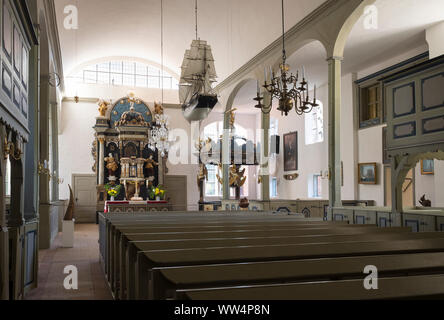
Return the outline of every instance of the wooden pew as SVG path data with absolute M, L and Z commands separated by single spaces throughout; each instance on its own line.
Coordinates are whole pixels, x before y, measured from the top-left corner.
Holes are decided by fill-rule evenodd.
M 365 266 L 372 265 L 377 266 L 379 278 L 386 277 L 440 273 L 444 273 L 444 253 L 428 253 L 355 257 L 349 257 L 286 261 L 214 265 L 157 268 L 152 269 L 152 278 L 150 291 L 152 299 L 164 299 L 173 297 L 180 298 L 176 291 L 181 290 L 256 285 L 276 284 L 353 279 L 358 279 L 362 280 L 366 277 L 363 273 Z
M 271 229 L 266 227 L 257 229 L 254 227 L 237 230 L 227 231 L 222 230 L 193 232 L 189 231 L 179 232 L 165 232 L 161 233 L 151 232 L 151 228 L 123 228 L 118 231 L 123 235 L 119 240 L 115 237 L 111 245 L 112 248 L 110 256 L 109 280 L 114 291 L 118 289 L 117 284 L 119 271 L 122 257 L 126 257 L 127 244 L 126 236 L 134 232 L 144 232 L 142 239 L 145 240 L 193 239 L 220 238 L 257 237 L 294 236 L 301 236 L 306 235 L 321 234 L 326 232 L 330 233 L 330 230 L 335 229 L 332 234 L 360 234 L 372 231 L 380 233 L 401 232 L 410 232 L 409 228 L 402 227 L 392 228 L 379 228 L 375 226 L 351 225 L 324 225 L 321 227 L 315 226 L 305 227 L 295 224 L 294 226 L 287 223 L 286 229 Z M 128 259 L 126 264 L 133 265 L 133 263 Z M 135 254 L 133 254 L 134 258 L 131 259 L 135 261 Z
M 114 229 L 110 234 L 108 242 L 108 259 L 107 263 L 108 267 L 108 278 L 114 291 L 115 281 L 114 275 L 116 271 L 116 267 L 119 263 L 122 248 L 120 234 L 123 233 L 134 233 L 167 234 L 173 235 L 175 233 L 188 234 L 195 233 L 199 233 L 208 237 L 215 236 L 221 233 L 230 232 L 238 234 L 245 232 L 280 231 L 289 235 L 291 230 L 300 229 L 309 230 L 308 226 L 313 229 L 317 227 L 321 228 L 337 228 L 341 227 L 348 228 L 357 228 L 361 229 L 366 226 L 356 226 L 345 224 L 328 224 L 324 223 L 320 224 L 306 223 L 299 221 L 288 221 L 280 225 L 276 223 L 268 226 L 268 222 L 258 223 L 253 225 L 231 226 L 192 226 L 164 228 L 160 229 L 156 227 L 135 225 L 133 226 L 125 226 L 113 225 Z
M 120 222 L 116 223 L 109 223 L 107 227 L 107 241 L 105 269 L 109 281 L 111 281 L 111 275 L 112 271 L 110 267 L 113 262 L 113 254 L 117 247 L 117 241 L 119 237 L 120 228 L 134 228 L 134 233 L 139 233 L 141 229 L 146 227 L 151 229 L 158 228 L 166 228 L 158 231 L 166 231 L 167 226 L 172 228 L 176 225 L 181 228 L 185 228 L 187 227 L 194 228 L 198 226 L 216 230 L 216 227 L 228 229 L 246 229 L 240 226 L 245 226 L 249 228 L 256 225 L 261 226 L 261 228 L 259 229 L 268 228 L 267 225 L 277 226 L 281 224 L 287 225 L 291 224 L 316 225 L 344 225 L 349 223 L 343 222 L 336 223 L 317 221 L 308 221 L 301 219 L 271 219 L 268 216 L 265 220 L 262 218 L 249 219 L 245 221 L 243 220 L 233 220 L 226 218 L 219 221 L 218 220 L 200 221 L 193 222 L 186 220 L 182 222 L 175 220 L 166 224 L 164 224 L 158 221 L 154 224 L 152 223 L 144 224 L 147 222 L 131 221 L 125 221 L 121 227 Z
M 255 231 L 248 230 L 240 231 L 203 233 L 205 232 L 191 233 L 170 233 L 158 234 L 154 233 L 136 234 L 129 234 L 123 233 L 120 242 L 120 248 L 117 252 L 119 258 L 114 260 L 115 265 L 111 268 L 115 273 L 119 272 L 118 267 L 120 267 L 120 279 L 124 286 L 125 282 L 133 284 L 135 277 L 136 250 L 132 244 L 128 244 L 128 240 L 158 241 L 163 240 L 171 241 L 175 239 L 183 241 L 186 240 L 224 239 L 237 238 L 252 238 L 272 239 L 278 237 L 286 237 L 290 238 L 314 235 L 358 235 L 366 233 L 379 234 L 404 233 L 411 234 L 411 230 L 405 227 L 385 228 L 379 228 L 375 226 L 370 226 L 364 227 L 360 226 L 355 228 L 348 226 L 344 228 L 307 228 L 300 230 L 293 229 L 291 230 L 277 230 Z M 135 298 L 133 286 L 130 295 L 131 298 Z M 111 278 L 116 279 L 116 275 Z
M 220 229 L 201 227 L 190 228 L 186 227 L 182 228 L 172 227 L 171 229 L 165 228 L 160 233 L 158 229 L 150 227 L 129 227 L 119 228 L 117 225 L 113 236 L 109 243 L 110 250 L 108 263 L 110 264 L 108 276 L 113 291 L 116 290 L 118 269 L 121 259 L 125 255 L 122 243 L 120 236 L 121 233 L 143 232 L 152 235 L 160 235 L 172 237 L 176 235 L 182 235 L 181 238 L 187 238 L 188 235 L 198 234 L 204 237 L 219 237 L 222 233 L 230 237 L 234 235 L 239 236 L 242 234 L 255 233 L 262 236 L 272 233 L 292 235 L 295 232 L 299 230 L 307 232 L 307 235 L 312 229 L 314 233 L 319 225 L 308 225 L 297 222 L 288 222 L 283 226 L 266 226 L 268 224 L 247 226 L 243 226 L 238 229 L 227 228 L 223 227 Z M 321 226 L 326 230 L 330 228 L 340 228 L 340 226 L 349 229 L 363 229 L 363 226 L 355 227 L 344 224 L 329 224 Z
M 378 290 L 366 290 L 363 285 L 363 279 L 307 283 L 283 284 L 230 288 L 223 288 L 195 290 L 178 290 L 178 299 L 209 300 L 349 300 L 404 299 L 444 299 L 444 275 L 440 274 L 438 275 L 427 275 L 403 277 L 385 278 L 378 279 Z
M 324 235 L 302 236 L 263 238 L 243 238 L 190 240 L 147 241 L 130 242 L 130 246 L 127 252 L 125 263 L 121 262 L 120 271 L 120 299 L 126 298 L 126 293 L 127 289 L 126 284 L 130 282 L 130 286 L 134 287 L 134 267 L 137 261 L 137 254 L 139 251 L 162 250 L 192 248 L 206 248 L 229 247 L 260 245 L 266 246 L 271 245 L 278 245 L 318 243 L 360 242 L 369 241 L 384 241 L 416 239 L 425 239 L 443 237 L 442 233 L 430 233 L 415 234 L 407 233 L 369 233 L 358 235 Z M 131 291 L 130 297 L 134 298 L 133 291 Z
M 404 254 L 427 252 L 444 252 L 444 235 L 443 233 L 442 238 L 414 240 L 401 240 L 373 242 L 329 243 L 278 245 L 222 248 L 210 248 L 167 250 L 156 250 L 138 253 L 137 259 L 136 286 L 136 298 L 141 299 L 148 299 L 151 273 L 151 268 L 158 267 L 196 265 L 253 262 L 261 262 L 281 260 L 314 259 L 337 257 Z

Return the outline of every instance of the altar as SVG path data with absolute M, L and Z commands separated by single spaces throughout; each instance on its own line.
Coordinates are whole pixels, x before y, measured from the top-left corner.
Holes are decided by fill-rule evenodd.
M 122 98 L 113 104 L 103 101 L 99 101 L 99 109 L 100 115 L 96 117 L 95 134 L 95 140 L 93 146 L 93 153 L 95 164 L 93 168 L 97 176 L 97 211 L 114 212 L 134 212 L 165 211 L 170 210 L 169 202 L 163 185 L 167 158 L 168 154 L 165 148 L 158 149 L 159 141 L 159 132 L 168 132 L 165 123 L 165 116 L 161 105 L 155 104 L 153 113 L 146 103 L 135 97 L 134 93 L 129 93 L 127 97 Z
M 171 211 L 171 206 L 169 202 L 165 200 L 153 201 L 147 200 L 149 201 L 106 201 L 105 203 L 103 213 L 138 213 L 158 211 Z

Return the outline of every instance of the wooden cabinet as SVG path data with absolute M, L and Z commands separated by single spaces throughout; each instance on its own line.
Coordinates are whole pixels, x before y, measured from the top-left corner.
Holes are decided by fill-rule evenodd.
M 431 232 L 436 230 L 435 217 L 433 216 L 418 214 L 404 214 L 403 219 L 403 225 L 409 227 L 411 227 L 413 232 Z
M 376 225 L 377 223 L 377 216 L 376 211 L 369 211 L 359 210 L 355 210 L 354 215 L 354 223 L 357 224 L 369 224 Z

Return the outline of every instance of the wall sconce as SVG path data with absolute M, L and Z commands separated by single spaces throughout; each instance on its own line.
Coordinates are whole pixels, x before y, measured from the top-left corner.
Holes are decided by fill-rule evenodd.
M 20 160 L 23 154 L 21 146 L 21 141 L 18 141 L 17 145 L 14 142 L 8 141 L 6 137 L 4 139 L 4 147 L 3 151 L 5 160 L 9 158 L 7 157 L 10 156 L 15 160 Z
M 38 168 L 38 174 L 45 174 L 49 176 L 50 179 L 51 175 L 50 171 L 48 167 L 48 161 L 44 159 L 43 164 L 40 160 L 38 163 L 37 170 Z
M 323 180 L 327 179 L 330 180 L 330 174 L 329 170 L 322 171 L 321 169 L 320 174 L 321 179 L 325 179 Z

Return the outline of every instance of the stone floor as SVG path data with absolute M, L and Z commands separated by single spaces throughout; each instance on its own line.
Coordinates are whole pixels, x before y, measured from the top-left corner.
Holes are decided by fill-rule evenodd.
M 75 239 L 73 248 L 61 248 L 62 238 L 61 232 L 58 234 L 51 248 L 39 251 L 39 265 L 38 288 L 31 291 L 26 295 L 26 299 L 31 300 L 65 300 L 69 299 L 78 300 L 108 300 L 112 298 L 103 274 L 102 267 L 99 261 L 98 230 L 98 225 L 94 224 L 75 224 Z M 67 274 L 64 274 L 64 268 L 69 265 L 77 266 L 78 274 L 78 290 L 69 290 L 65 289 L 63 283 Z

